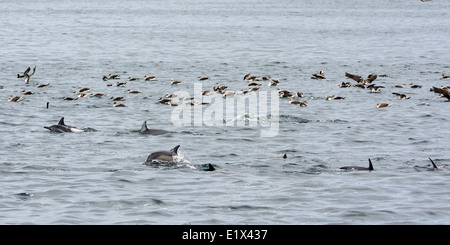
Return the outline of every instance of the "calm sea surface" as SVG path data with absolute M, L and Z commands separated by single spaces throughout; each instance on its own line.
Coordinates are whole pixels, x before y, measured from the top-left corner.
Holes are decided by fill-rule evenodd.
M 450 84 L 450 79 L 442 79 L 442 73 L 450 75 L 450 1 L 436 0 L 424 3 L 419 0 L 383 1 L 282 0 L 264 1 L 51 1 L 1 1 L 0 10 L 0 144 L 0 224 L 314 224 L 450 224 L 450 103 L 428 89 Z M 274 97 L 279 103 L 278 131 L 274 137 L 261 137 L 267 117 L 250 112 L 223 119 L 224 125 L 177 126 L 172 117 L 176 110 L 201 107 L 183 105 L 189 101 L 174 99 L 181 106 L 173 107 L 157 102 L 168 93 L 182 91 L 194 95 L 194 85 L 210 91 L 217 83 L 228 86 L 229 92 L 249 88 L 243 78 L 246 73 L 280 79 L 280 85 L 272 87 L 262 80 L 259 95 L 280 89 L 304 93 L 304 97 L 295 99 L 308 102 L 307 107 L 289 104 L 289 99 Z M 183 160 L 174 166 L 147 166 L 142 164 L 151 152 L 170 149 L 177 145 Z M 371 93 L 369 89 L 337 87 L 343 82 L 357 83 L 345 77 L 346 71 L 366 78 L 369 73 L 382 74 L 373 83 L 383 87 L 379 93 Z M 52 133 L 43 127 L 57 124 L 62 116 L 68 125 L 86 129 L 83 133 Z M 89 87 L 92 93 L 107 93 L 104 97 L 89 96 L 73 101 L 62 100 L 65 96 L 74 98 L 79 87 Z M 139 129 L 145 120 L 150 128 L 169 130 L 173 133 L 157 136 L 139 135 Z M 376 171 L 342 171 L 340 167 L 350 165 L 367 167 L 370 157 Z M 16 76 L 34 65 L 36 69 L 29 85 Z M 35 92 L 18 102 L 7 102 L 10 95 L 21 96 L 23 90 Z M 113 107 L 112 96 L 125 96 L 124 108 Z M 225 126 L 240 118 L 249 120 L 248 126 Z M 311 74 L 324 70 L 326 80 L 311 79 Z M 119 80 L 101 80 L 107 74 L 120 74 Z M 405 93 L 411 99 L 399 100 L 392 92 Z M 324 100 L 325 96 L 343 96 L 344 100 Z M 144 81 L 144 74 L 157 76 L 156 81 Z M 215 165 L 216 171 L 203 171 L 209 163 Z M 377 108 L 377 103 L 390 103 L 388 108 Z M 429 158 L 433 159 L 440 170 L 434 171 Z M 171 85 L 171 79 L 183 81 L 182 85 Z M 140 90 L 141 94 L 129 94 L 127 89 Z M 198 76 L 209 76 L 209 80 L 199 81 Z M 116 82 L 127 82 L 125 87 L 116 86 Z M 128 77 L 139 77 L 139 81 L 128 81 Z M 423 86 L 411 89 L 411 83 Z M 38 84 L 51 84 L 39 89 Z M 392 87 L 404 83 L 404 88 Z

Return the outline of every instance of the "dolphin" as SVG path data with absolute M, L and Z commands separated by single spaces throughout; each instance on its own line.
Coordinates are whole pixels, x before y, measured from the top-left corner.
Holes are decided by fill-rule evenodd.
M 169 131 L 154 129 L 148 129 L 146 122 L 145 120 L 144 123 L 142 125 L 139 133 L 142 134 L 158 135 L 167 134 L 165 133 L 170 133 Z
M 64 117 L 62 117 L 57 125 L 53 125 L 49 127 L 43 127 L 47 129 L 48 129 L 52 132 L 56 132 L 60 133 L 67 132 L 84 132 L 84 130 L 73 126 L 65 125 L 64 121 Z
M 177 152 L 180 145 L 175 146 L 175 147 L 168 151 L 163 150 L 154 152 L 149 155 L 146 160 L 146 162 L 142 163 L 145 165 L 149 165 L 153 163 L 151 162 L 174 162 L 174 156 L 177 156 L 178 154 Z
M 370 171 L 374 170 L 372 163 L 369 157 L 368 161 L 369 159 L 369 166 L 368 168 L 364 167 L 356 166 L 345 166 L 340 168 L 340 169 L 349 170 L 366 170 Z

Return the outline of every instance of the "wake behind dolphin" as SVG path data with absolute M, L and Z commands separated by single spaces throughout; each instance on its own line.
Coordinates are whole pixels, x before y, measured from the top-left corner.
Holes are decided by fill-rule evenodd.
M 179 159 L 177 159 L 178 153 L 178 147 L 179 149 L 180 145 L 175 146 L 175 147 L 168 151 L 164 150 L 157 151 L 152 153 L 148 156 L 146 160 L 143 164 L 146 165 L 150 165 L 154 163 L 168 163 L 175 162 Z
M 52 132 L 56 132 L 60 133 L 67 132 L 85 132 L 85 130 L 78 128 L 73 126 L 65 125 L 64 121 L 64 117 L 62 117 L 57 125 L 53 125 L 49 127 L 43 127 L 47 129 L 48 129 Z

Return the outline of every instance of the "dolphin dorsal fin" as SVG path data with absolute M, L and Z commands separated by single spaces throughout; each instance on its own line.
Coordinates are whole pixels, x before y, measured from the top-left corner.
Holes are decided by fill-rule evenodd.
M 369 160 L 369 170 L 374 170 L 370 157 Z
M 143 124 L 142 124 L 140 132 L 144 132 L 144 131 L 148 130 L 147 125 L 145 120 Z
M 214 171 L 215 170 L 214 166 L 210 163 L 209 162 L 207 171 Z
M 430 160 L 432 164 L 434 169 L 437 169 L 438 168 L 435 164 L 433 160 L 430 158 L 428 159 Z
M 58 125 L 65 125 L 64 121 L 64 117 L 62 117 L 59 122 Z
M 176 146 L 172 149 L 169 151 L 174 155 L 179 154 L 177 152 L 179 147 L 181 146 L 179 145 Z

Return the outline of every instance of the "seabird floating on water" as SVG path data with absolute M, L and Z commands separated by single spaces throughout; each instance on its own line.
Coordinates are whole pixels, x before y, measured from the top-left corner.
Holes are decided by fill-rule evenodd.
M 145 81 L 156 80 L 156 76 L 146 76 L 145 74 L 144 79 Z
M 38 82 L 37 87 L 40 88 L 41 88 L 49 86 L 50 83 L 46 84 L 39 84 Z
M 315 79 L 325 79 L 325 76 L 323 71 L 321 70 L 317 73 L 312 74 L 312 77 L 310 78 Z
M 382 108 L 391 106 L 391 104 L 385 103 L 377 103 L 377 108 Z
M 171 84 L 174 85 L 182 84 L 183 82 L 182 81 L 178 81 L 171 79 Z
M 406 99 L 410 99 L 410 97 L 409 97 L 404 94 L 393 92 L 392 94 L 396 95 L 398 99 L 405 100 Z
M 113 103 L 114 107 L 128 107 L 126 105 L 119 103 L 115 102 Z
M 16 96 L 10 95 L 10 97 L 8 99 L 9 102 L 17 102 L 23 99 L 23 96 Z

